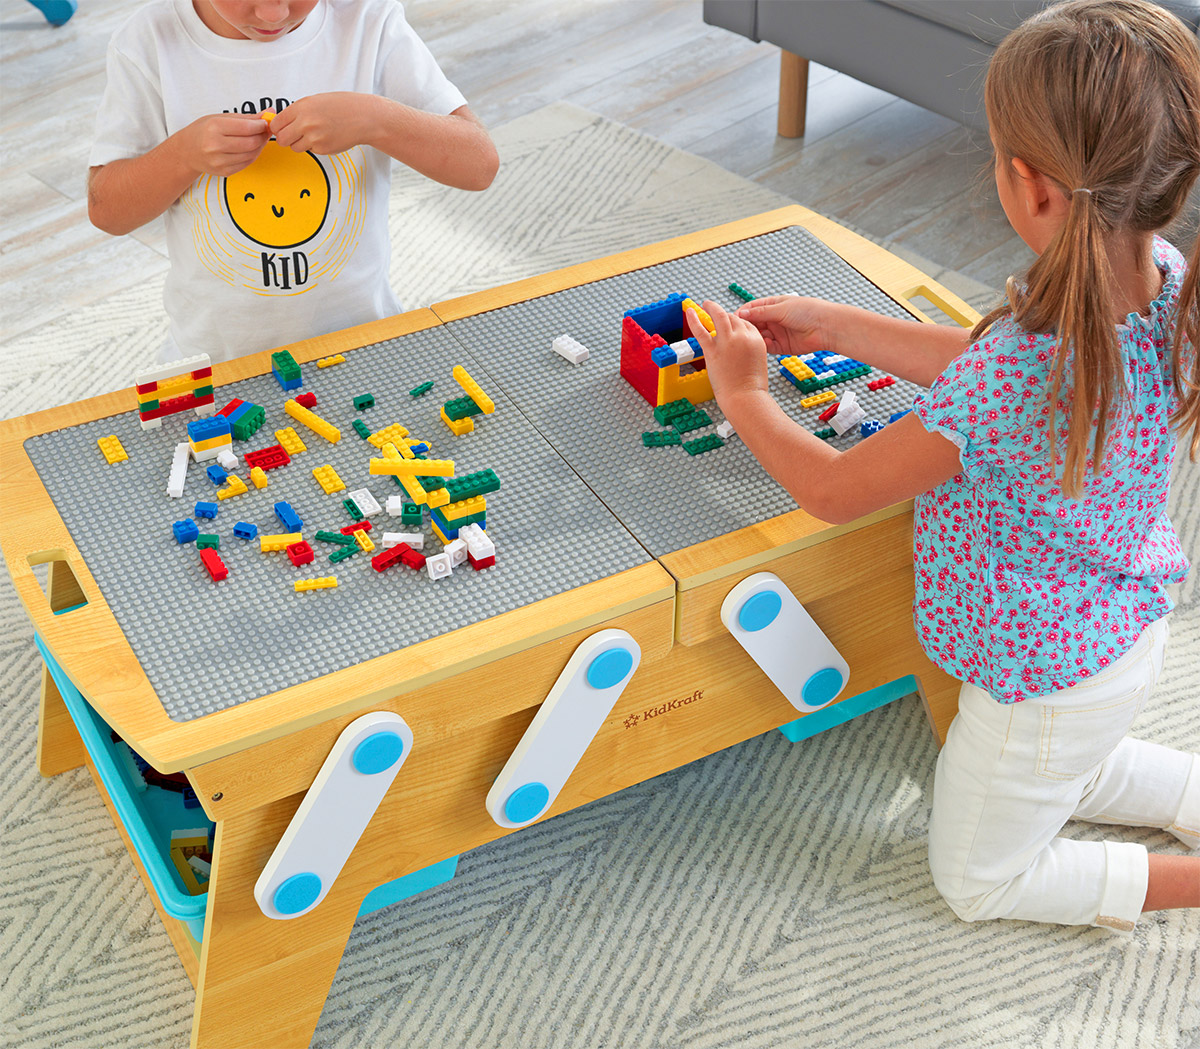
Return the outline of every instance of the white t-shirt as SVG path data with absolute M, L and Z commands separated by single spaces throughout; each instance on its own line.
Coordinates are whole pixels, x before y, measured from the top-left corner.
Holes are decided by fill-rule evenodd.
M 328 157 L 284 149 L 271 140 L 253 164 L 232 177 L 201 176 L 164 215 L 171 266 L 163 295 L 171 326 L 163 360 L 205 352 L 215 360 L 225 360 L 393 314 L 401 310 L 389 283 L 388 198 L 392 157 L 365 145 Z M 153 0 L 115 32 L 108 49 L 106 85 L 89 162 L 92 167 L 143 154 L 201 116 L 224 112 L 252 113 L 281 108 L 304 96 L 336 90 L 380 95 L 443 116 L 466 103 L 406 21 L 396 0 L 322 0 L 299 27 L 278 40 L 223 39 L 202 23 L 190 0 Z

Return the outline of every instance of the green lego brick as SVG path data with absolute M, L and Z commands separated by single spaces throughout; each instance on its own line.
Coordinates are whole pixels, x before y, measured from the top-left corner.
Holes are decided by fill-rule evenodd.
M 339 563 L 357 553 L 359 548 L 356 542 L 352 541 L 350 544 L 336 551 L 329 555 L 328 559 L 330 563 Z
M 289 351 L 277 351 L 270 356 L 275 368 L 285 380 L 299 378 L 301 374 L 299 365 Z
M 755 297 L 739 284 L 735 282 L 729 284 L 728 289 L 734 294 L 746 302 L 752 301 Z
M 265 412 L 262 407 L 256 405 L 247 411 L 236 421 L 231 426 L 232 437 L 240 441 L 249 439 L 260 429 L 265 420 Z
M 796 386 L 803 393 L 810 393 L 843 383 L 870 372 L 870 367 L 865 365 L 858 368 L 847 370 L 829 378 L 819 379 L 813 378 L 804 380 Z
M 201 549 L 210 548 L 215 549 L 219 549 L 220 545 L 220 540 L 218 535 L 214 534 L 199 534 L 196 540 L 196 548 Z
M 447 487 L 448 478 L 436 476 L 418 476 L 417 479 L 426 492 L 431 492 L 443 487 Z
M 453 421 L 457 421 L 467 417 L 474 416 L 482 413 L 480 406 L 469 396 L 464 396 L 447 401 L 443 404 L 443 408 L 448 418 Z
M 676 416 L 671 419 L 671 424 L 677 432 L 681 434 L 707 426 L 712 424 L 712 420 L 705 411 L 695 410 L 689 413 Z
M 655 407 L 653 413 L 656 421 L 663 425 L 669 423 L 674 417 L 694 411 L 694 407 L 688 399 L 683 398 Z
M 414 397 L 420 397 L 434 387 L 434 382 L 431 380 L 420 384 L 409 391 L 410 396 Z
M 369 427 L 364 423 L 362 419 L 355 419 L 352 424 L 352 426 L 356 433 L 363 439 L 369 438 L 371 434 Z
M 645 447 L 658 447 L 678 445 L 682 444 L 682 437 L 677 430 L 642 432 L 642 442 Z
M 339 532 L 323 531 L 318 531 L 314 534 L 316 539 L 323 542 L 332 543 L 342 547 L 353 546 L 358 546 L 353 537 L 345 535 Z
M 375 402 L 373 395 L 369 393 L 358 395 L 353 398 L 353 405 L 356 410 L 361 411 L 374 406 Z
M 144 413 L 158 409 L 161 401 L 157 400 L 143 402 L 139 402 L 138 408 L 139 412 Z
M 419 505 L 406 503 L 402 505 L 401 520 L 402 524 L 408 526 L 412 525 L 421 526 L 423 519 L 423 514 L 422 509 Z
M 690 455 L 700 454 L 723 446 L 725 442 L 721 437 L 714 433 L 683 443 L 684 450 Z
M 456 502 L 500 490 L 500 480 L 493 470 L 489 468 L 467 474 L 457 478 L 442 478 L 449 493 L 451 502 Z
M 831 428 L 827 427 L 815 432 L 814 436 L 815 436 L 823 440 L 827 440 L 837 435 L 836 432 Z
M 343 506 L 354 521 L 359 521 L 364 520 L 366 515 L 364 515 L 354 500 L 350 498 L 342 500 Z

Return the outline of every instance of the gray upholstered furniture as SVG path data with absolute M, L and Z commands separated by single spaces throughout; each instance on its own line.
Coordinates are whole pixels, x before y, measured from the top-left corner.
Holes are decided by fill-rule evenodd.
M 991 54 L 1004 35 L 1032 13 L 1046 5 L 1045 0 L 703 0 L 703 20 L 758 41 L 767 41 L 782 48 L 779 134 L 794 138 L 804 134 L 808 60 L 815 61 L 982 131 L 986 126 L 981 94 L 984 73 Z M 1163 4 L 1195 29 L 1200 22 L 1200 0 L 1164 0 Z

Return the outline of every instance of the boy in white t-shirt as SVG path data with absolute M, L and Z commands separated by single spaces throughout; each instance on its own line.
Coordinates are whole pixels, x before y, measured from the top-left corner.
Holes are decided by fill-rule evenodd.
M 108 78 L 90 159 L 89 219 L 103 231 L 124 235 L 163 213 L 171 265 L 163 295 L 171 332 L 160 355 L 164 360 L 201 353 L 221 361 L 400 312 L 389 282 L 388 193 L 393 158 L 432 179 L 461 189 L 484 190 L 495 176 L 499 160 L 489 135 L 406 21 L 397 0 L 153 0 L 116 31 L 108 48 Z

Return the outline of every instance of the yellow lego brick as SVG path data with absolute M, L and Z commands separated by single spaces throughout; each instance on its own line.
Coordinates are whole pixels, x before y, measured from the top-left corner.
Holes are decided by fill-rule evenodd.
M 455 380 L 480 408 L 484 414 L 492 414 L 495 410 L 495 405 L 463 367 L 459 365 L 454 367 L 452 373 Z
M 802 381 L 814 377 L 815 373 L 811 367 L 798 356 L 793 355 L 780 359 L 780 365 L 789 371 L 797 380 Z
M 375 545 L 366 531 L 361 529 L 356 529 L 352 534 L 354 538 L 362 550 L 369 553 L 375 549 Z
M 195 896 L 206 893 L 206 887 L 202 887 L 196 879 L 195 873 L 189 865 L 181 849 L 172 846 L 170 850 L 170 856 L 173 864 L 190 895 Z
M 337 443 L 340 439 L 341 434 L 339 429 L 298 403 L 294 399 L 290 399 L 285 402 L 284 409 L 288 415 L 332 443 Z
M 451 420 L 447 415 L 443 406 L 440 412 L 440 416 L 442 420 L 457 437 L 474 431 L 474 423 L 471 417 L 466 417 L 460 420 Z
M 473 514 L 486 511 L 486 498 L 481 495 L 449 504 L 442 509 L 442 514 L 449 522 Z
M 215 437 L 197 442 L 192 441 L 189 437 L 189 444 L 194 452 L 201 452 L 216 448 L 232 445 L 232 434 L 227 435 L 219 435 Z
M 252 467 L 250 475 L 251 481 L 258 490 L 268 486 L 268 479 L 264 470 L 260 467 Z
M 382 449 L 386 443 L 398 443 L 409 434 L 409 430 L 401 424 L 392 424 L 368 436 L 368 442 L 377 448 Z
M 345 363 L 345 357 L 339 353 L 328 357 L 322 358 L 317 361 L 318 368 L 324 368 L 338 364 Z
M 211 375 L 197 380 L 186 375 L 159 381 L 155 389 L 137 393 L 139 407 L 144 405 L 148 402 L 163 401 L 186 395 L 202 387 L 212 386 L 213 382 Z
M 389 460 L 398 461 L 405 458 L 394 443 L 387 443 L 383 445 L 382 452 L 385 459 Z M 407 458 L 415 458 L 411 454 Z
M 692 298 L 686 298 L 680 303 L 685 316 L 688 309 L 694 309 L 700 321 L 710 334 L 715 332 L 715 327 L 709 314 L 704 310 Z M 684 327 L 687 328 L 686 317 Z
M 839 397 L 833 390 L 824 390 L 819 393 L 806 397 L 801 400 L 801 406 L 805 408 L 812 408 L 835 400 Z
M 426 460 L 393 458 L 389 456 L 381 459 L 372 458 L 369 463 L 369 472 L 373 474 L 417 476 L 454 477 L 455 462 L 451 460 Z
M 313 469 L 312 474 L 326 494 L 331 494 L 345 489 L 345 484 L 331 465 L 325 465 Z
M 443 507 L 449 504 L 450 500 L 448 489 L 443 487 L 427 492 L 427 505 L 431 508 L 435 509 Z
M 248 489 L 245 483 L 236 475 L 231 474 L 227 476 L 227 486 L 219 490 L 217 493 L 218 500 L 222 500 L 246 493 Z
M 127 460 L 128 456 L 119 438 L 113 435 L 97 439 L 97 443 L 108 464 Z
M 430 524 L 435 535 L 443 545 L 450 543 L 452 541 L 445 536 L 435 522 L 431 521 Z
M 275 552 L 285 550 L 288 546 L 293 545 L 302 541 L 302 533 L 285 533 L 270 535 L 260 535 L 260 552 Z
M 295 593 L 329 588 L 334 588 L 338 586 L 338 581 L 336 576 L 331 576 L 327 577 L 320 577 L 304 580 L 298 580 L 293 583 Z
M 288 454 L 292 456 L 302 453 L 307 450 L 306 446 L 293 428 L 288 427 L 275 431 L 275 435 L 279 443 Z

